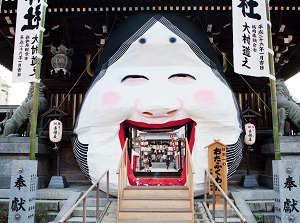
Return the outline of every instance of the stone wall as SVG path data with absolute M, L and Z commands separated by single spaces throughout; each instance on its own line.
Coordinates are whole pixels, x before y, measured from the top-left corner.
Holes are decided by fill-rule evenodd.
M 0 171 L 1 169 L 0 176 L 0 189 L 6 189 L 10 188 L 11 164 L 12 160 L 29 160 L 30 142 L 30 137 L 0 137 Z M 51 177 L 50 173 L 49 156 L 52 152 L 52 147 L 51 143 L 47 140 L 39 139 L 37 138 L 36 142 L 35 151 L 36 160 L 38 161 L 38 171 L 37 169 L 38 180 L 37 184 L 39 189 L 47 187 Z
M 264 174 L 258 176 L 259 185 L 262 186 L 269 188 L 273 188 L 273 177 L 272 164 L 272 160 L 274 160 L 274 142 L 270 140 L 267 140 L 262 146 L 262 155 L 265 155 L 267 158 Z M 280 136 L 280 146 L 281 160 L 299 160 L 300 158 L 300 136 L 298 135 L 296 136 Z

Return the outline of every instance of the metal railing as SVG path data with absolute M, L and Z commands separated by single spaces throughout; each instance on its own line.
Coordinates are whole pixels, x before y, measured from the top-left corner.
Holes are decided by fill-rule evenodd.
M 205 171 L 205 175 L 204 194 L 204 205 L 207 205 L 207 196 L 209 184 L 209 179 L 213 182 L 214 186 L 212 187 L 213 191 L 212 195 L 213 199 L 212 206 L 213 206 L 212 213 L 212 217 L 215 222 L 216 210 L 216 188 L 220 191 L 223 196 L 224 199 L 223 208 L 224 223 L 227 223 L 227 204 L 231 205 L 230 206 L 235 212 L 240 220 L 240 223 L 247 223 L 247 221 L 234 204 L 227 195 L 222 189 L 212 176 L 207 170 L 203 170 Z
M 83 195 L 72 207 L 59 221 L 59 223 L 66 223 L 69 218 L 72 214 L 75 209 L 76 208 L 82 203 L 83 212 L 82 221 L 84 223 L 86 223 L 87 197 L 90 192 L 96 187 L 96 214 L 95 218 L 97 223 L 101 221 L 107 209 L 110 204 L 109 195 L 109 170 L 107 169 L 95 183 L 86 191 Z M 106 180 L 106 204 L 104 208 L 100 214 L 100 182 L 105 175 L 106 175 L 107 179 Z

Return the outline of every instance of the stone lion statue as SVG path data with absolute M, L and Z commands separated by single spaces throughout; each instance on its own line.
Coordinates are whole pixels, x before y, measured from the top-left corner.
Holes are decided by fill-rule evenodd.
M 279 77 L 276 81 L 277 104 L 278 109 L 279 123 L 279 135 L 284 135 L 284 128 L 285 120 L 289 121 L 293 130 L 294 130 L 296 134 L 300 132 L 300 108 L 292 98 L 284 82 L 284 79 L 280 78 Z
M 26 124 L 31 121 L 31 113 L 33 105 L 33 103 L 34 83 L 31 83 L 27 96 L 25 99 L 17 109 L 12 114 L 12 111 L 8 112 L 6 118 L 1 122 L 0 123 L 0 137 L 9 136 L 18 136 L 23 133 L 24 133 L 25 130 L 21 131 L 20 129 Z M 39 85 L 38 107 L 38 114 L 44 113 L 46 111 L 48 107 L 48 103 L 45 97 L 44 93 L 45 85 L 41 83 Z

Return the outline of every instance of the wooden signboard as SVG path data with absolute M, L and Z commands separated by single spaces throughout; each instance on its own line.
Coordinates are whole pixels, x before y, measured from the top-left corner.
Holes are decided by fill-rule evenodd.
M 208 168 L 210 173 L 216 181 L 226 194 L 228 193 L 227 169 L 226 154 L 226 149 L 229 148 L 218 140 L 214 140 L 214 142 L 206 147 L 207 149 L 208 147 Z M 209 184 L 209 194 L 212 195 L 214 185 L 212 181 L 210 179 Z M 221 193 L 216 187 L 216 194 L 218 198 L 217 200 L 219 200 Z

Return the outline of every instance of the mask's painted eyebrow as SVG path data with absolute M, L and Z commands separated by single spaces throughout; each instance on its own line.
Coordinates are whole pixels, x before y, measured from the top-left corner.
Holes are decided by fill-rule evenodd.
M 169 77 L 168 79 L 182 77 L 189 78 L 191 78 L 195 80 L 197 79 L 193 76 L 189 74 L 181 73 L 177 73 L 179 74 L 174 74 Z
M 120 81 L 122 82 L 128 79 L 132 79 L 130 78 L 135 79 L 140 78 L 144 79 L 149 80 L 148 78 L 142 75 L 127 75 Z

